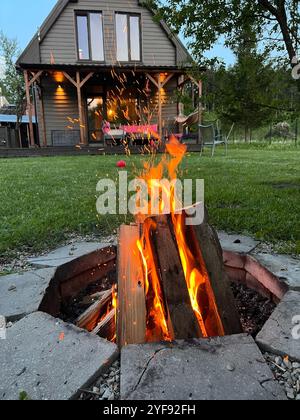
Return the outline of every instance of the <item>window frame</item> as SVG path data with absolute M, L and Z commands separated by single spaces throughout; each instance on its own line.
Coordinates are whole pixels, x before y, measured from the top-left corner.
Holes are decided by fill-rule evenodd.
M 83 62 L 88 63 L 105 63 L 105 53 L 104 26 L 103 11 L 95 10 L 76 10 L 75 13 L 75 23 L 76 43 L 77 57 L 77 61 L 81 63 Z M 93 14 L 97 14 L 102 16 L 102 31 L 103 53 L 103 60 L 93 60 L 92 55 L 92 41 L 91 32 L 90 15 Z M 87 17 L 88 42 L 89 58 L 87 59 L 81 59 L 79 55 L 79 38 L 78 23 L 77 18 L 78 16 L 82 16 Z
M 115 23 L 114 21 L 115 29 L 116 51 L 116 60 L 121 63 L 142 63 L 143 59 L 142 58 L 143 51 L 142 46 L 142 17 L 141 13 L 135 13 L 120 11 L 116 11 L 115 14 Z M 128 60 L 124 61 L 122 60 L 118 60 L 117 53 L 118 49 L 117 42 L 117 29 L 118 31 L 116 16 L 119 15 L 123 15 L 127 16 L 127 25 L 128 31 L 127 29 L 128 47 Z M 131 47 L 131 29 L 130 18 L 132 17 L 138 17 L 139 19 L 139 39 L 140 59 L 138 60 L 132 60 Z

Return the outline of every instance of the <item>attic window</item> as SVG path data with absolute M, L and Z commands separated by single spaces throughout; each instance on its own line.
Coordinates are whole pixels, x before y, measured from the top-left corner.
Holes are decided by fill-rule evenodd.
M 141 19 L 140 15 L 136 15 L 121 13 L 116 13 L 116 32 L 117 54 L 117 60 L 121 62 L 137 62 L 141 61 Z
M 104 61 L 104 51 L 103 28 L 103 20 L 102 13 L 86 12 L 76 12 L 77 37 L 77 41 L 78 59 L 80 60 L 95 61 L 100 62 Z

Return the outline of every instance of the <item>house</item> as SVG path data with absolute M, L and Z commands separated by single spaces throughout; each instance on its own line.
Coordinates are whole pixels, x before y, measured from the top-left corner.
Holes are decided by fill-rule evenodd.
M 163 21 L 159 22 L 155 21 L 153 12 L 140 0 L 59 0 L 50 14 L 18 60 L 17 65 L 24 73 L 28 105 L 31 145 L 34 145 L 34 131 L 31 117 L 35 106 L 39 130 L 40 145 L 45 147 L 54 146 L 73 146 L 79 144 L 83 146 L 105 144 L 105 127 L 109 127 L 107 132 L 135 134 L 156 131 L 162 137 L 167 130 L 174 129 L 174 122 L 181 109 L 175 94 L 179 85 L 183 84 L 185 80 L 186 70 L 190 68 L 191 57 L 181 42 L 170 30 Z M 32 102 L 32 95 L 36 100 Z

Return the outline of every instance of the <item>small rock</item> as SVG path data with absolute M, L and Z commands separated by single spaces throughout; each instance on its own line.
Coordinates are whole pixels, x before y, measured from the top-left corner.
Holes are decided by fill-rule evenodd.
M 109 385 L 111 385 L 115 383 L 115 380 L 116 379 L 112 378 L 108 380 L 107 383 Z
M 291 370 L 292 368 L 292 364 L 287 358 L 283 360 L 283 367 L 284 365 L 287 369 Z
M 110 401 L 114 401 L 115 399 L 115 395 L 113 392 L 108 400 Z
M 275 363 L 280 366 L 282 365 L 283 361 L 281 357 L 276 357 L 275 359 Z
M 293 364 L 292 362 L 292 368 L 295 369 L 300 369 L 300 363 L 298 363 L 294 362 Z
M 231 372 L 235 371 L 235 365 L 231 363 L 228 363 L 226 367 L 227 370 Z
M 110 400 L 111 396 L 112 398 L 112 394 L 114 395 L 110 389 L 108 388 L 105 392 L 102 397 L 102 400 Z
M 290 400 L 294 400 L 295 398 L 295 393 L 293 389 L 289 388 L 287 388 L 286 391 L 287 396 Z
M 97 387 L 93 387 L 93 392 L 96 393 L 100 393 L 100 389 Z

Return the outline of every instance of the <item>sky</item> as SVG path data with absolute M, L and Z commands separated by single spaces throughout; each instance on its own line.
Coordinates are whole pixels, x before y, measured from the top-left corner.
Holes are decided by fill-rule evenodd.
M 0 0 L 0 31 L 2 30 L 7 37 L 17 39 L 22 50 L 26 47 L 28 43 L 36 32 L 55 4 L 57 0 L 30 0 L 28 3 L 23 0 Z M 230 50 L 226 49 L 221 42 L 218 46 L 217 44 L 214 49 L 205 55 L 210 58 L 216 56 L 220 57 L 226 64 L 232 64 L 234 61 L 234 57 Z

